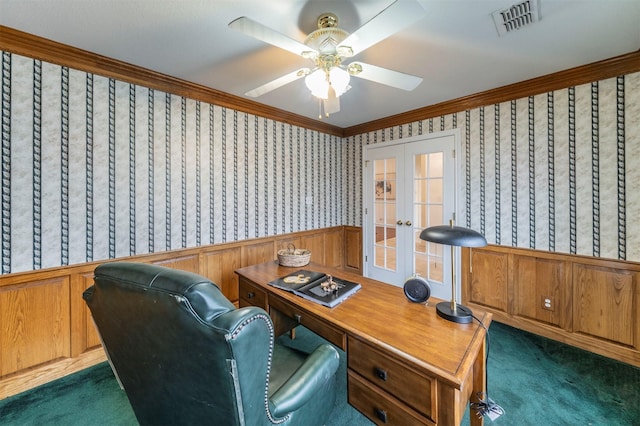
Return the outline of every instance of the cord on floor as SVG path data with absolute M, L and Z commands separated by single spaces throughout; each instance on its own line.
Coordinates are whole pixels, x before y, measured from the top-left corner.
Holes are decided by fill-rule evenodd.
M 486 365 L 488 361 L 490 345 L 489 331 L 482 321 L 474 315 L 471 316 L 485 329 L 486 342 L 485 373 L 485 386 L 486 392 L 479 392 L 475 395 L 479 401 L 470 403 L 470 409 L 476 412 L 477 416 L 480 417 L 486 416 L 492 421 L 504 414 L 504 410 L 489 397 L 488 392 L 488 374 Z

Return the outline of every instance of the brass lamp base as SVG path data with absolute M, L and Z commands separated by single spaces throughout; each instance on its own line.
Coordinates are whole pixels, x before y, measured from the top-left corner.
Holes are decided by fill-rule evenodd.
M 463 323 L 463 324 L 472 322 L 472 311 L 468 308 L 460 304 L 456 304 L 456 309 L 452 310 L 451 306 L 451 302 L 441 302 L 436 305 L 436 310 L 438 315 L 446 320 L 451 321 L 457 323 Z

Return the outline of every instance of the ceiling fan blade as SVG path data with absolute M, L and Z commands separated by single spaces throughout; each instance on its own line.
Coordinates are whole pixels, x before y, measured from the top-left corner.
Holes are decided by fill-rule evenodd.
M 290 38 L 247 17 L 240 17 L 229 23 L 228 26 L 233 29 L 252 37 L 288 51 L 298 55 L 301 55 L 305 52 L 315 51 L 302 43 Z
M 309 68 L 302 68 L 300 69 L 280 77 L 261 86 L 245 93 L 246 96 L 253 97 L 258 97 L 269 92 L 292 82 L 309 74 L 310 70 Z
M 425 11 L 421 5 L 415 0 L 408 1 L 402 0 L 397 0 L 383 10 L 347 37 L 339 46 L 349 47 L 355 55 L 412 24 L 420 19 L 425 15 Z
M 409 91 L 413 90 L 421 83 L 423 79 L 419 77 L 368 64 L 360 62 L 352 62 L 348 67 L 350 74 L 356 77 L 372 81 L 393 87 Z M 358 72 L 353 72 L 351 68 L 362 69 Z

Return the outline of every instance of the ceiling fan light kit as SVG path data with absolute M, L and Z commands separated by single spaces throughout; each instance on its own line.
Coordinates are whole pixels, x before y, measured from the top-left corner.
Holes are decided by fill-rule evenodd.
M 310 74 L 305 77 L 305 83 L 306 85 L 314 96 L 321 99 L 328 99 L 330 89 L 332 89 L 336 97 L 340 96 L 350 89 L 349 83 L 350 79 L 349 73 L 343 68 L 338 66 L 335 66 L 327 70 L 320 68 L 313 70 Z
M 339 98 L 350 89 L 350 77 L 354 76 L 404 90 L 413 90 L 421 82 L 422 78 L 359 62 L 355 62 L 343 65 L 343 61 L 359 53 L 387 37 L 415 22 L 424 15 L 424 9 L 416 0 L 393 3 L 351 34 L 338 27 L 338 17 L 331 13 L 324 13 L 317 18 L 317 29 L 308 35 L 305 40 L 301 43 L 246 17 L 241 17 L 229 23 L 229 27 L 265 42 L 289 51 L 314 62 L 313 69 L 305 68 L 292 72 L 245 93 L 246 96 L 257 97 L 304 77 L 306 86 L 324 109 L 326 115 L 341 111 Z

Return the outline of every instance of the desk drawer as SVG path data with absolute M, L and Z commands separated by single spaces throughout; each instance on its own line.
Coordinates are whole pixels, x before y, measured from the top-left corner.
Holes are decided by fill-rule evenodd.
M 266 310 L 268 309 L 266 301 L 266 292 L 255 286 L 246 280 L 241 277 L 239 284 L 239 307 L 252 306 L 257 306 Z
M 405 403 L 423 415 L 432 418 L 432 409 L 435 405 L 436 392 L 435 387 L 435 380 L 418 373 L 404 365 L 399 361 L 390 357 L 379 350 L 356 338 L 349 336 L 347 353 L 348 361 L 348 368 L 358 373 L 372 384 L 387 392 Z
M 311 314 L 305 313 L 293 305 L 289 304 L 282 300 L 271 296 L 269 300 L 270 310 L 274 309 L 314 332 L 330 342 L 344 350 L 346 346 L 346 337 L 345 333 L 331 326 L 326 322 L 318 318 Z
M 370 383 L 351 370 L 348 370 L 348 402 L 366 416 L 378 425 L 399 425 L 403 426 L 420 425 L 436 425 L 428 419 L 424 418 L 398 400 Z

